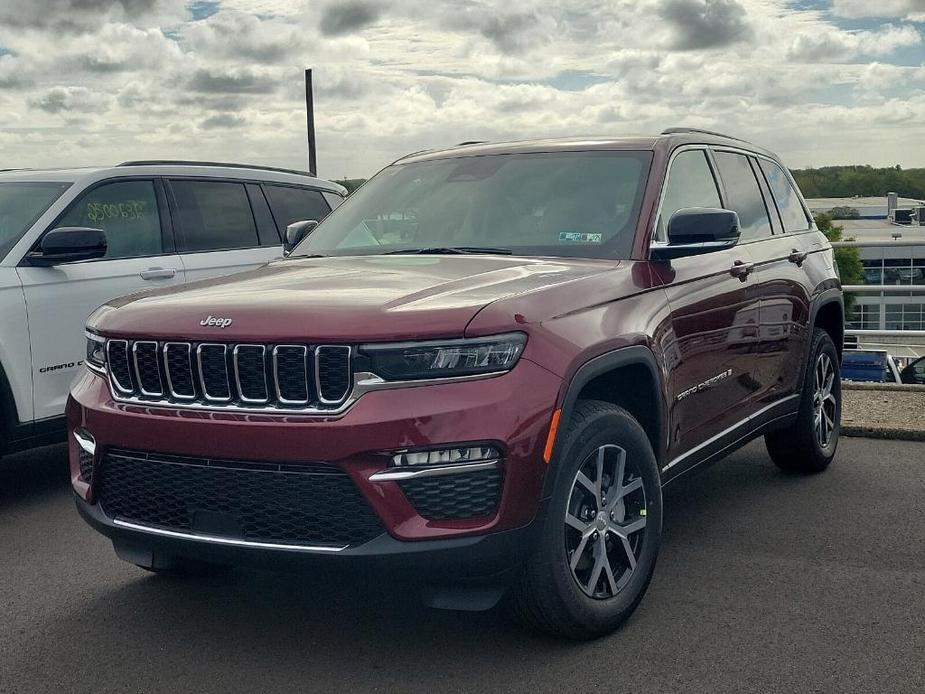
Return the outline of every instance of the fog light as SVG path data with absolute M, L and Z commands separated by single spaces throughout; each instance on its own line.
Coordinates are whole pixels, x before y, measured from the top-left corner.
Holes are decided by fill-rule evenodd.
M 392 465 L 396 467 L 456 464 L 472 462 L 481 462 L 498 459 L 501 455 L 495 447 L 487 445 L 471 446 L 396 453 L 392 457 Z

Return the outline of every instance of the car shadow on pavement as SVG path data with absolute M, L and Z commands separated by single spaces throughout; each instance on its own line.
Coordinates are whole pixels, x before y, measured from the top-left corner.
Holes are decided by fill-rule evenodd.
M 0 459 L 0 509 L 8 502 L 36 501 L 59 494 L 69 486 L 69 476 L 66 444 L 59 444 L 8 455 Z

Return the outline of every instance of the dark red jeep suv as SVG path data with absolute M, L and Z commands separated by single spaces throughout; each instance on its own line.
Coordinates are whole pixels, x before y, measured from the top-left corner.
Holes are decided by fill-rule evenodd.
M 664 484 L 764 434 L 771 459 L 789 473 L 824 471 L 836 452 L 840 416 L 839 363 L 843 330 L 843 302 L 831 247 L 814 223 L 790 175 L 773 154 L 738 139 L 692 129 L 672 129 L 656 137 L 475 144 L 411 155 L 382 170 L 320 224 L 293 224 L 291 255 L 252 272 L 117 300 L 100 308 L 88 322 L 87 370 L 74 385 L 68 408 L 71 473 L 79 511 L 92 526 L 111 538 L 118 556 L 154 572 L 188 574 L 225 565 L 311 566 L 385 577 L 394 571 L 421 580 L 428 603 L 449 608 L 488 608 L 503 598 L 515 614 L 541 629 L 580 639 L 608 632 L 628 617 L 647 590 L 659 550 Z

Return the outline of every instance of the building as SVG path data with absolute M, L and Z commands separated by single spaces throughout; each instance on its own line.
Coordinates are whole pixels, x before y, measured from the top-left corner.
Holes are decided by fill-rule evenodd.
M 875 243 L 881 245 L 859 248 L 864 269 L 863 285 L 870 285 L 872 289 L 852 292 L 856 299 L 848 319 L 848 329 L 891 331 L 912 330 L 925 331 L 925 225 L 895 223 L 889 218 L 897 216 L 893 209 L 912 211 L 924 205 L 918 200 L 899 198 L 892 204 L 885 198 L 827 198 L 806 200 L 812 213 L 829 212 L 836 207 L 858 210 L 858 218 L 836 220 L 836 224 L 843 227 L 843 239 Z M 861 346 L 873 349 L 886 349 L 898 357 L 911 357 L 925 355 L 925 338 L 910 335 L 906 337 L 861 337 Z M 920 241 L 921 245 L 909 243 Z

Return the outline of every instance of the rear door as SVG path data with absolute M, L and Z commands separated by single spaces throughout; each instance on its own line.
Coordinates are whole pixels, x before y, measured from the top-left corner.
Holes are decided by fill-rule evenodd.
M 29 323 L 29 337 L 32 353 L 34 406 L 36 419 L 62 415 L 70 383 L 82 362 L 85 350 L 84 327 L 89 314 L 100 305 L 114 298 L 143 290 L 179 284 L 184 280 L 182 265 L 174 250 L 173 238 L 165 217 L 166 203 L 160 182 L 149 178 L 115 180 L 98 184 L 76 199 L 51 227 L 78 226 L 100 228 L 107 234 L 108 250 L 104 258 L 49 267 L 32 267 L 24 260 L 17 269 L 23 286 Z
M 668 458 L 678 465 L 691 450 L 716 438 L 732 425 L 746 419 L 750 413 L 746 405 L 753 394 L 752 353 L 758 332 L 759 304 L 751 273 L 752 259 L 745 244 L 722 251 L 675 259 L 668 264 L 656 264 L 657 271 L 665 276 L 673 335 L 672 344 L 667 346 L 675 356 L 669 380 L 671 424 Z M 691 207 L 724 208 L 708 152 L 702 148 L 691 148 L 675 155 L 670 166 L 658 222 L 657 238 L 664 240 L 668 222 L 676 210 Z
M 755 241 L 753 253 L 756 261 L 756 278 L 761 301 L 761 328 L 759 353 L 755 358 L 761 366 L 755 375 L 762 385 L 758 396 L 763 404 L 770 404 L 797 393 L 801 386 L 805 351 L 808 347 L 810 311 L 813 284 L 807 272 L 809 254 L 822 248 L 819 236 L 811 232 L 810 220 L 787 175 L 777 163 L 763 157 L 751 157 L 749 161 L 761 188 L 767 210 L 773 225 L 773 233 Z
M 251 269 L 281 256 L 281 239 L 259 184 L 227 179 L 176 179 L 169 179 L 169 192 L 179 254 L 189 282 Z

